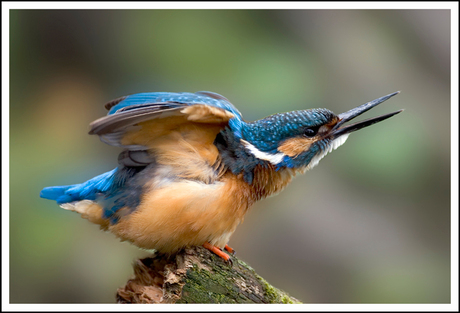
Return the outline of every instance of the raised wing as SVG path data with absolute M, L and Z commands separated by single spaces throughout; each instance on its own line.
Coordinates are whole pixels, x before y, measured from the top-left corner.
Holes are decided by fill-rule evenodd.
M 162 92 L 160 93 L 140 93 L 116 99 L 106 104 L 106 108 L 110 110 L 108 115 L 93 122 L 89 133 L 99 135 L 102 141 L 108 144 L 127 148 L 131 150 L 144 150 L 148 148 L 153 148 L 156 140 L 172 131 L 177 131 L 185 133 L 190 132 L 190 128 L 193 123 L 195 129 L 206 128 L 205 132 L 210 132 L 215 136 L 220 130 L 226 126 L 231 118 L 242 119 L 237 109 L 224 97 L 215 93 L 209 92 L 185 93 L 174 93 Z M 211 124 L 197 126 L 197 124 Z

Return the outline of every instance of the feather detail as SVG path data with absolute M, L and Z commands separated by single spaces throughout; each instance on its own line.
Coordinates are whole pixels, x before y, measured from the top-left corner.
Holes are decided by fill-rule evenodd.
M 171 116 L 183 115 L 179 111 L 185 106 L 174 104 L 166 104 L 157 103 L 153 104 L 138 106 L 133 106 L 130 108 L 126 108 L 120 109 L 120 113 L 111 114 L 107 116 L 98 119 L 90 124 L 90 129 L 89 134 L 105 135 L 105 134 L 122 131 L 130 126 L 146 121 L 154 119 L 159 119 Z
M 109 102 L 104 105 L 104 107 L 108 110 L 109 110 L 114 106 L 121 102 L 122 101 L 126 99 L 126 96 L 122 96 L 124 97 L 120 97 Z
M 69 203 L 65 203 L 60 205 L 63 209 L 76 212 L 80 214 L 82 218 L 88 219 L 92 223 L 100 225 L 102 230 L 107 230 L 110 222 L 102 217 L 103 211 L 102 207 L 95 202 L 90 200 L 83 200 L 81 201 L 73 202 Z

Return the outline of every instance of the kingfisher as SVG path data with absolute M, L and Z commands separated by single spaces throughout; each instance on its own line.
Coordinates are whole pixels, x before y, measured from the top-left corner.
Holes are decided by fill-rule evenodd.
M 387 119 L 403 111 L 397 111 L 351 124 L 344 124 L 399 93 L 395 92 L 364 104 L 338 115 L 327 109 L 307 109 L 275 114 L 252 122 L 245 121 L 235 106 L 225 97 L 209 91 L 201 91 L 194 93 L 151 92 L 134 94 L 118 98 L 105 104 L 108 115 L 91 122 L 89 134 L 96 134 L 104 143 L 124 149 L 118 156 L 118 165 L 115 169 L 75 185 L 46 187 L 40 192 L 40 197 L 56 201 L 63 209 L 76 212 L 105 231 L 110 231 L 123 241 L 127 241 L 143 249 L 152 250 L 171 255 L 186 247 L 203 246 L 227 261 L 231 261 L 232 248 L 228 246 L 229 239 L 248 211 L 257 201 L 277 193 L 286 187 L 297 173 L 303 173 L 317 165 L 322 158 L 345 142 L 350 133 Z

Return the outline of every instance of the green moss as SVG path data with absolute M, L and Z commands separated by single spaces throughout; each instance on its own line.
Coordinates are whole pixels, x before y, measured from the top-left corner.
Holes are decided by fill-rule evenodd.
M 303 302 L 297 301 L 296 301 L 287 295 L 283 295 L 281 298 L 281 302 L 284 304 L 300 304 Z
M 264 279 L 255 273 L 254 272 L 255 275 L 262 284 L 265 294 L 267 300 L 271 303 L 295 304 L 298 303 L 296 304 L 302 303 L 291 297 L 288 294 L 276 288 L 271 285 Z
M 212 268 L 211 272 L 196 264 L 192 264 L 192 267 L 187 270 L 185 282 L 182 291 L 182 298 L 176 303 L 301 303 L 284 292 L 272 286 L 261 277 L 247 264 L 233 257 L 233 267 L 214 255 L 210 255 L 209 258 L 202 260 L 204 266 Z M 251 291 L 235 283 L 242 280 L 260 292 Z
M 182 292 L 187 303 L 237 303 L 236 299 L 241 298 L 233 288 L 232 280 L 229 280 L 228 274 L 224 271 L 214 274 L 206 270 L 200 269 L 193 263 L 193 267 L 187 271 L 187 275 L 186 282 L 183 288 Z M 184 303 L 182 299 L 177 303 Z

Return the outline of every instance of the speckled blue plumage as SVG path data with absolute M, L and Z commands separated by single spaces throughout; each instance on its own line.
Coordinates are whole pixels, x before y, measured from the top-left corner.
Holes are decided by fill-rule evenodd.
M 242 132 L 244 139 L 250 142 L 261 151 L 275 153 L 279 143 L 283 140 L 290 137 L 296 136 L 301 134 L 304 128 L 321 125 L 331 120 L 332 116 L 334 116 L 333 112 L 326 109 L 313 109 L 309 110 L 302 110 L 276 114 L 267 117 L 245 125 Z

